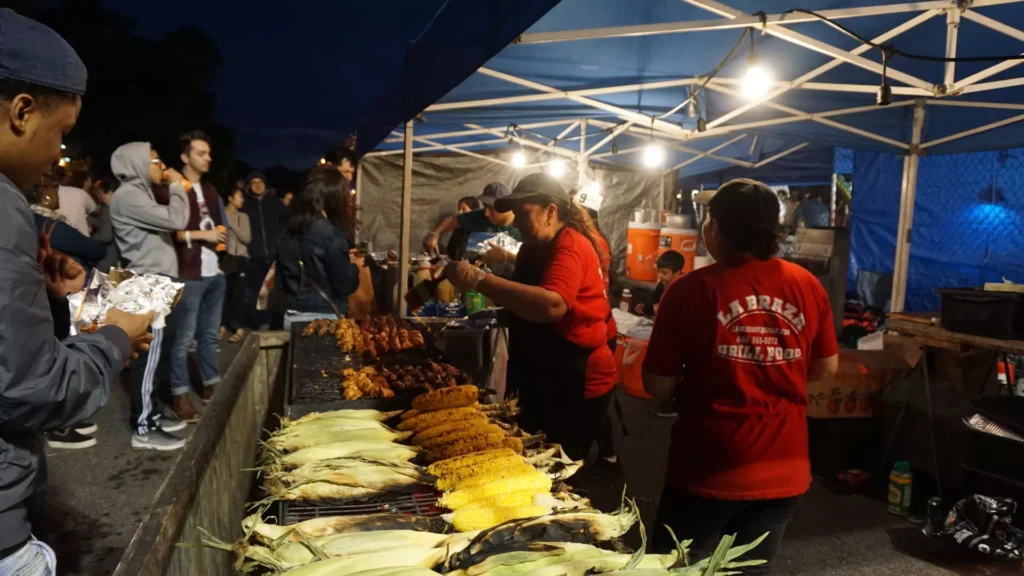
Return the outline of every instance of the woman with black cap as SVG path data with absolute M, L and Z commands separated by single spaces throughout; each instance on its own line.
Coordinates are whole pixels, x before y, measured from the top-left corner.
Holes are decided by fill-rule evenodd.
M 768 532 L 770 537 L 749 555 L 770 563 L 744 569 L 744 574 L 767 574 L 799 496 L 808 490 L 811 481 L 806 417 L 807 381 L 830 378 L 836 372 L 838 347 L 828 297 L 818 280 L 802 267 L 776 258 L 780 203 L 773 191 L 758 181 L 740 179 L 728 182 L 715 192 L 703 193 L 695 199 L 707 206 L 702 228 L 704 244 L 716 263 L 683 276 L 671 284 L 662 299 L 645 358 L 643 376 L 646 390 L 660 400 L 675 399 L 679 418 L 673 429 L 667 476 L 656 525 L 668 524 L 679 539 L 693 539 L 695 559 L 710 554 L 722 534 L 737 534 L 737 541 L 747 543 Z M 656 532 L 655 549 L 675 549 L 667 530 Z
M 561 444 L 571 458 L 585 459 L 605 413 L 615 381 L 614 361 L 607 343 L 607 321 L 610 311 L 592 226 L 558 180 L 547 174 L 538 173 L 526 176 L 509 196 L 496 200 L 495 209 L 500 212 L 514 211 L 514 225 L 522 233 L 523 241 L 512 277 L 507 281 L 464 262 L 452 262 L 446 269 L 447 278 L 460 290 L 481 292 L 508 311 L 509 342 L 508 391 L 518 391 L 523 413 L 519 424 L 526 430 L 545 432 L 549 441 Z

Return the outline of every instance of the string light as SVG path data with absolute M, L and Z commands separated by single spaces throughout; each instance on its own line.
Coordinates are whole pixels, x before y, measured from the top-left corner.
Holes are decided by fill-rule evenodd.
M 325 158 L 321 158 L 319 161 L 320 166 L 321 165 L 325 165 L 327 162 Z
M 520 150 L 515 151 L 511 158 L 511 162 L 512 166 L 518 169 L 525 167 L 526 163 L 526 155 Z
M 756 100 L 761 98 L 768 92 L 772 79 L 770 74 L 760 63 L 754 47 L 753 35 L 751 32 L 750 37 L 750 51 L 748 57 L 748 66 L 742 82 L 742 92 L 745 98 L 749 100 Z
M 653 141 L 644 148 L 642 160 L 645 166 L 650 168 L 654 168 L 659 166 L 663 163 L 665 155 L 664 149 Z
M 550 162 L 549 167 L 549 173 L 553 176 L 557 178 L 563 176 L 566 170 L 566 165 L 564 160 L 560 159 L 555 159 Z

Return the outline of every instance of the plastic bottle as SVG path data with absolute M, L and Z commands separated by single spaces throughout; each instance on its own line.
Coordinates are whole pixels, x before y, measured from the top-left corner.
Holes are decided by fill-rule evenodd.
M 942 509 L 942 499 L 938 497 L 933 497 L 928 500 L 927 505 L 927 523 L 924 530 L 925 534 L 935 536 L 941 534 L 945 521 L 945 515 Z
M 619 308 L 624 311 L 629 312 L 632 308 L 632 295 L 630 289 L 624 289 L 620 297 L 619 304 Z
M 215 251 L 220 252 L 226 251 L 227 249 L 226 243 L 218 243 L 215 247 Z M 220 226 L 216 226 L 216 230 L 225 234 L 227 233 L 227 228 L 221 224 Z
M 911 507 L 912 483 L 912 475 L 910 463 L 905 461 L 896 461 L 894 465 L 889 477 L 890 481 L 888 493 L 888 511 L 893 514 L 903 516 L 909 515 Z

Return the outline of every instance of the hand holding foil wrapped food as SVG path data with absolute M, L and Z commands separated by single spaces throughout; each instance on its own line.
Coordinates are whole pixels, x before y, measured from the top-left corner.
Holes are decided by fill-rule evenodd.
M 103 324 L 109 310 L 114 309 L 131 314 L 142 315 L 152 313 L 152 324 L 155 329 L 164 327 L 166 317 L 177 302 L 185 284 L 175 282 L 166 276 L 151 274 L 135 275 L 124 270 L 112 269 L 109 275 L 94 270 L 88 282 L 83 290 L 68 297 L 74 330 L 81 332 L 90 332 Z

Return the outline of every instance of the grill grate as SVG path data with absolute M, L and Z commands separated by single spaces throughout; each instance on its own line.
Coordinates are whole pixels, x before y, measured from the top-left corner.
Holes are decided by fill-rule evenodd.
M 343 516 L 386 513 L 432 517 L 440 516 L 444 511 L 437 507 L 438 495 L 428 492 L 421 492 L 408 495 L 340 505 L 321 505 L 308 502 L 281 502 L 281 516 L 283 524 L 293 524 L 315 518 L 331 516 Z

